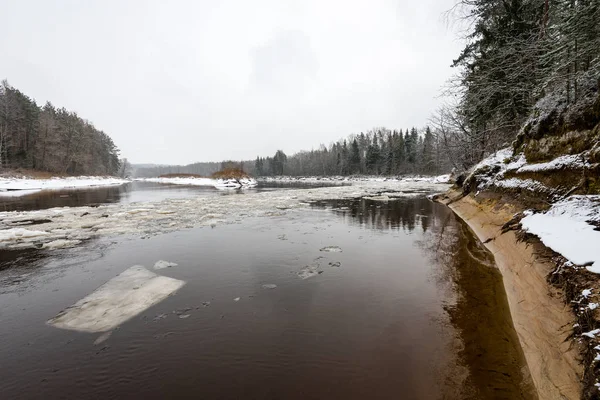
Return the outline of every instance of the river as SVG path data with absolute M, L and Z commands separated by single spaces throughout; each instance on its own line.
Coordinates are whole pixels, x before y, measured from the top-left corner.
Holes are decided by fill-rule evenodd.
M 0 354 L 2 377 L 0 392 L 3 398 L 84 398 L 331 399 L 536 399 L 510 317 L 501 277 L 490 255 L 466 226 L 447 208 L 419 194 L 386 201 L 358 199 L 312 201 L 307 208 L 260 217 L 251 216 L 232 224 L 181 230 L 142 239 L 134 236 L 95 238 L 73 248 L 46 251 L 29 250 L 0 253 Z M 178 292 L 114 329 L 110 336 L 59 329 L 45 322 L 128 268 L 138 264 L 150 269 L 160 259 L 178 264 L 155 272 L 186 283 Z M 76 206 L 104 202 L 154 201 L 174 197 L 225 195 L 214 190 L 143 185 L 134 190 L 115 188 L 68 192 L 83 199 L 59 205 Z M 54 207 L 67 196 L 48 201 L 33 197 L 20 205 L 10 199 L 12 210 Z M 263 188 L 278 191 L 294 188 Z

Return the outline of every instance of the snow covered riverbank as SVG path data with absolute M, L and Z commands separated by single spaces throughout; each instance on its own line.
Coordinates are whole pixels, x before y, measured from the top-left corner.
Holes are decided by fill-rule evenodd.
M 520 221 L 526 231 L 539 237 L 545 245 L 563 256 L 576 265 L 585 265 L 589 271 L 600 274 L 600 196 L 595 195 L 587 196 L 572 196 L 556 203 L 545 213 L 529 214 Z
M 115 186 L 124 184 L 129 182 L 129 180 L 112 177 L 81 177 L 71 177 L 43 179 L 17 178 L 0 178 L 0 196 L 8 196 L 13 197 L 18 196 L 22 196 L 38 192 L 44 190 L 55 190 L 81 188 L 101 186 Z
M 198 186 L 203 186 L 214 187 L 218 189 L 226 189 L 231 188 L 236 189 L 254 187 L 257 185 L 257 181 L 252 178 L 230 179 L 215 179 L 209 178 L 187 177 L 175 177 L 163 178 L 160 177 L 156 178 L 139 178 L 135 181 L 140 181 L 175 185 Z
M 122 234 L 132 234 L 147 236 L 198 226 L 217 226 L 224 223 L 234 223 L 248 217 L 277 215 L 282 213 L 291 212 L 295 209 L 309 207 L 308 202 L 327 199 L 337 199 L 371 197 L 385 193 L 389 201 L 393 200 L 392 196 L 400 197 L 402 193 L 420 193 L 445 191 L 449 185 L 427 182 L 388 181 L 384 182 L 364 182 L 346 186 L 327 187 L 289 191 L 249 192 L 242 196 L 197 197 L 186 199 L 169 199 L 159 202 L 116 204 L 106 204 L 95 207 L 56 208 L 43 210 L 18 212 L 0 212 L 0 249 L 49 248 L 51 249 L 74 246 L 89 238 Z
M 534 197 L 547 198 L 552 205 L 549 210 L 542 212 L 526 211 L 526 216 L 520 221 L 524 230 L 538 237 L 547 247 L 560 254 L 577 266 L 585 266 L 591 272 L 600 273 L 600 235 L 600 195 L 568 195 L 582 184 L 572 179 L 566 181 L 560 185 L 550 186 L 551 180 L 546 183 L 533 179 L 528 174 L 534 173 L 541 174 L 536 178 L 543 179 L 546 174 L 555 175 L 565 171 L 593 171 L 599 165 L 589 161 L 590 152 L 586 151 L 579 154 L 558 156 L 550 161 L 539 163 L 528 163 L 524 154 L 514 154 L 510 147 L 498 151 L 483 160 L 473 168 L 466 180 L 468 184 L 477 185 L 469 189 L 476 191 L 475 196 L 482 190 L 508 190 L 518 195 L 522 190 Z

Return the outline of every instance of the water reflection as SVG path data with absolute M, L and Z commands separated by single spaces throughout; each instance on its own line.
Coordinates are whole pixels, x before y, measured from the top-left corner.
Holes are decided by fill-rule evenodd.
M 406 198 L 393 201 L 385 202 L 364 199 L 356 200 L 328 201 L 313 203 L 315 207 L 328 208 L 349 224 L 379 230 L 403 230 L 408 233 L 420 233 L 415 242 L 431 263 L 431 276 L 444 298 L 443 307 L 456 334 L 456 340 L 449 351 L 458 355 L 458 364 L 443 375 L 444 399 L 533 399 L 537 398 L 512 321 L 500 272 L 495 266 L 493 256 L 474 235 L 463 221 L 457 219 L 448 208 L 424 198 Z
M 0 328 L 0 356 L 7 369 L 0 391 L 8 398 L 33 397 L 42 392 L 48 397 L 90 398 L 94 397 L 303 399 L 307 398 L 380 399 L 534 399 L 521 372 L 524 366 L 506 303 L 501 278 L 491 263 L 490 255 L 448 208 L 423 198 L 405 198 L 388 202 L 365 200 L 320 202 L 313 205 L 332 212 L 303 209 L 270 218 L 248 218 L 239 224 L 174 232 L 141 240 L 121 241 L 102 248 L 91 241 L 81 248 L 66 249 L 37 262 L 28 260 L 25 254 L 8 254 L 16 268 L 0 271 L 0 278 L 15 277 L 26 281 L 10 283 L 0 290 L 3 324 Z M 188 282 L 178 293 L 118 328 L 104 346 L 93 346 L 95 337 L 47 328 L 43 322 L 133 264 L 149 266 L 161 258 L 179 264 L 160 273 Z M 317 262 L 322 273 L 308 280 L 299 279 L 298 271 Z M 344 251 L 331 253 L 319 251 L 326 246 L 340 246 Z M 189 308 L 190 318 L 180 320 L 175 311 Z M 276 290 L 262 289 L 264 283 L 277 284 Z
M 92 187 L 58 190 L 45 190 L 24 196 L 14 197 L 8 197 L 0 196 L 0 211 L 20 211 L 44 209 L 59 207 L 69 207 L 90 206 L 111 203 L 158 202 L 167 199 L 179 199 L 200 196 L 213 196 L 236 195 L 252 192 L 313 188 L 340 185 L 335 183 L 310 183 L 300 182 L 280 183 L 272 182 L 260 183 L 258 187 L 249 189 L 220 190 L 209 186 L 189 186 L 138 181 L 134 181 L 127 184 L 116 186 Z
M 329 209 L 337 213 L 347 223 L 351 225 L 358 225 L 369 229 L 384 230 L 403 230 L 411 234 L 417 228 L 426 233 L 433 224 L 439 223 L 438 213 L 447 214 L 425 197 L 414 198 L 410 197 L 389 201 L 380 201 L 367 199 L 318 201 L 311 204 L 316 207 Z
M 493 256 L 476 237 L 464 222 L 452 215 L 440 222 L 439 229 L 430 230 L 418 244 L 436 266 L 434 277 L 440 287 L 451 287 L 455 294 L 455 302 L 446 304 L 445 308 L 452 324 L 459 334 L 461 341 L 457 349 L 461 362 L 469 371 L 463 396 L 464 399 L 483 399 L 494 398 L 517 399 L 533 399 L 537 397 L 511 317 L 501 274 L 495 266 Z

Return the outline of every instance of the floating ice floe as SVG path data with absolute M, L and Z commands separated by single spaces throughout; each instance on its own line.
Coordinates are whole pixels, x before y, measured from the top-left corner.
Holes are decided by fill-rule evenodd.
M 56 249 L 67 248 L 73 247 L 81 243 L 81 240 L 72 240 L 58 239 L 47 243 L 44 243 L 42 246 L 43 249 L 48 249 L 52 250 Z
M 165 261 L 163 260 L 158 260 L 154 265 L 154 269 L 157 270 L 173 267 L 178 265 L 177 263 Z
M 449 186 L 424 182 L 391 181 L 379 182 L 365 181 L 353 184 L 353 186 L 340 186 L 282 191 L 250 192 L 243 196 L 200 196 L 183 199 L 167 199 L 157 202 L 105 204 L 95 207 L 67 207 L 30 211 L 20 211 L 0 212 L 0 250 L 35 248 L 42 248 L 45 244 L 55 242 L 47 248 L 59 248 L 58 244 L 75 246 L 75 242 L 56 242 L 58 240 L 71 241 L 84 241 L 91 238 L 129 234 L 147 237 L 188 228 L 237 223 L 247 218 L 279 215 L 297 210 L 310 208 L 310 202 L 333 199 L 352 199 L 384 192 L 439 191 Z M 36 229 L 27 229 L 23 226 L 30 226 L 33 220 Z
M 338 246 L 327 246 L 320 249 L 321 252 L 342 252 L 342 249 Z
M 141 266 L 133 266 L 110 280 L 90 294 L 69 307 L 47 322 L 51 326 L 64 329 L 86 332 L 108 332 L 166 298 L 181 288 L 186 283 L 183 281 L 158 275 Z
M 262 284 L 262 288 L 265 289 L 274 289 L 278 286 L 275 284 Z
M 300 277 L 300 278 L 304 280 L 315 276 L 323 272 L 324 271 L 319 271 L 319 265 L 314 263 L 313 264 L 306 266 L 296 274 Z

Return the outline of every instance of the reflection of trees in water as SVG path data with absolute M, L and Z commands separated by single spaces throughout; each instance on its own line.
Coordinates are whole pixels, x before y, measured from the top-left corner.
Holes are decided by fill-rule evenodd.
M 94 261 L 103 257 L 105 249 L 110 246 L 111 242 L 99 243 L 94 238 L 77 247 L 51 250 L 38 249 L 6 250 L 0 250 L 0 294 L 31 291 L 39 285 L 45 285 L 56 277 L 62 276 L 70 267 Z
M 433 229 L 429 229 L 417 243 L 431 261 L 434 280 L 450 301 L 444 307 L 448 315 L 450 323 L 456 331 L 459 344 L 457 350 L 460 364 L 469 370 L 461 393 L 457 394 L 460 399 L 487 399 L 495 398 L 518 399 L 530 399 L 535 398 L 533 387 L 528 377 L 523 376 L 525 361 L 510 315 L 501 275 L 495 266 L 493 257 L 463 222 L 447 211 L 445 216 L 433 219 L 434 225 Z M 460 376 L 455 376 L 450 372 L 446 385 L 451 388 L 455 387 Z
M 89 187 L 66 190 L 44 190 L 27 196 L 3 198 L 0 204 L 0 210 L 5 211 L 45 209 L 56 207 L 73 207 L 96 204 L 118 202 L 121 198 L 132 190 L 131 184 L 124 184 L 126 185 L 99 187 Z
M 365 199 L 351 200 L 341 200 L 321 201 L 313 203 L 316 207 L 330 208 L 343 218 L 346 223 L 372 229 L 383 230 L 397 230 L 402 229 L 406 231 L 411 232 L 419 228 L 424 232 L 428 231 L 435 222 L 437 210 L 436 204 L 425 198 L 405 198 L 385 202 Z
M 493 257 L 463 222 L 458 220 L 447 207 L 430 201 L 425 198 L 407 198 L 386 202 L 382 202 L 362 199 L 356 200 L 318 202 L 316 206 L 330 208 L 348 223 L 376 230 L 404 230 L 410 234 L 419 233 L 414 240 L 432 264 L 432 278 L 440 291 L 447 317 L 435 322 L 443 329 L 449 324 L 456 335 L 448 354 L 456 354 L 457 359 L 449 360 L 450 364 L 440 372 L 441 382 L 431 382 L 443 386 L 443 399 L 534 399 L 531 382 L 523 377 L 525 362 L 511 318 L 500 273 L 494 265 Z

